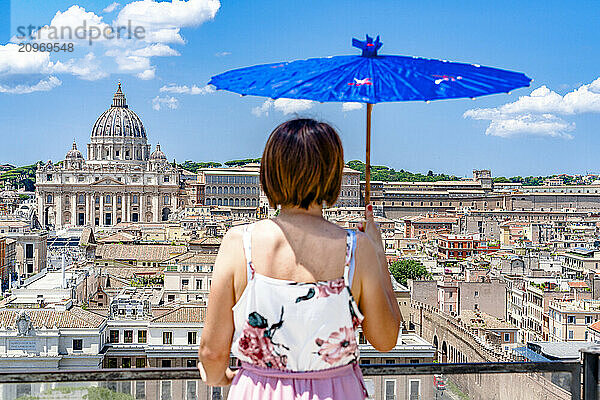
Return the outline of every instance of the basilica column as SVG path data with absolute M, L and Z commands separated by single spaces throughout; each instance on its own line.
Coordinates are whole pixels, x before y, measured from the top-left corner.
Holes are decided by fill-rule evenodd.
M 105 197 L 104 193 L 101 193 L 100 196 L 100 209 L 99 226 L 104 226 L 104 195 Z
M 62 192 L 58 192 L 55 197 L 55 202 L 56 206 L 55 211 L 56 209 L 55 224 L 55 228 L 61 228 L 63 223 L 62 218 L 62 199 L 63 195 Z
M 127 221 L 126 216 L 127 196 L 127 193 L 123 193 L 121 203 L 121 213 L 122 217 L 121 218 L 122 222 L 126 222 Z
M 71 219 L 71 226 L 76 226 L 77 222 L 76 216 L 77 212 L 77 195 L 76 193 L 71 195 L 72 206 Z
M 45 217 L 44 213 L 45 207 L 45 203 L 47 198 L 47 194 L 43 192 L 39 192 L 38 205 L 38 220 L 41 226 L 45 228 L 45 221 L 44 217 Z
M 116 192 L 111 194 L 112 198 L 112 209 L 111 213 L 112 213 L 111 217 L 111 221 L 113 226 L 116 224 L 117 218 L 117 196 Z
M 84 226 L 85 224 L 89 225 L 93 225 L 93 221 L 91 221 L 90 211 L 91 205 L 91 196 L 88 192 L 85 195 L 85 215 Z
M 153 221 L 156 222 L 160 221 L 159 216 L 159 198 L 160 194 L 158 193 L 152 193 L 152 205 Z

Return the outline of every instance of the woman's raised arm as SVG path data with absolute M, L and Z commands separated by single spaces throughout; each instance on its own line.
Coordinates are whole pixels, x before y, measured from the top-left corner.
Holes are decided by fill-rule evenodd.
M 358 305 L 364 316 L 362 327 L 366 338 L 378 351 L 390 351 L 396 344 L 402 317 L 394 294 L 389 271 L 387 264 L 380 232 L 374 221 L 372 207 L 369 206 L 366 211 L 366 220 L 359 229 L 365 234 L 359 234 L 356 253 L 356 271 L 360 284 Z

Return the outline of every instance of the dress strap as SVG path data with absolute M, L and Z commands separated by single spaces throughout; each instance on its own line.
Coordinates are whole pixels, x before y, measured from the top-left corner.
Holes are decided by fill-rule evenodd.
M 254 224 L 249 224 L 245 226 L 243 234 L 243 242 L 244 252 L 246 260 L 247 272 L 247 281 L 253 280 L 255 271 L 252 264 L 251 247 L 251 232 L 254 227 Z
M 346 253 L 344 273 L 344 277 L 345 283 L 347 287 L 351 287 L 355 268 L 355 259 L 354 255 L 356 246 L 356 232 L 352 230 L 347 230 L 346 245 Z

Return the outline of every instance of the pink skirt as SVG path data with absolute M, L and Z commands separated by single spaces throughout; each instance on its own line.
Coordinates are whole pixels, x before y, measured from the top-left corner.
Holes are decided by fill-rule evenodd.
M 356 362 L 345 366 L 316 371 L 303 372 L 283 371 L 275 369 L 268 369 L 254 366 L 244 362 L 232 382 L 228 397 L 229 400 L 338 400 L 363 400 L 368 397 L 361 370 Z

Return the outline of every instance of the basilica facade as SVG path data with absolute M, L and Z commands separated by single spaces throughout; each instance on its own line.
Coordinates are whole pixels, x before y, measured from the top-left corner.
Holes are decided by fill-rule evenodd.
M 152 153 L 141 118 L 129 108 L 119 83 L 110 108 L 100 115 L 93 127 L 90 141 L 87 147 L 87 158 L 78 150 L 75 141 L 61 163 L 54 164 L 50 161 L 38 165 L 36 176 L 37 215 L 41 224 L 48 229 L 59 229 L 71 226 L 89 226 L 106 228 L 121 222 L 157 222 L 169 220 L 169 216 L 177 207 L 182 172 L 170 164 L 158 144 Z

